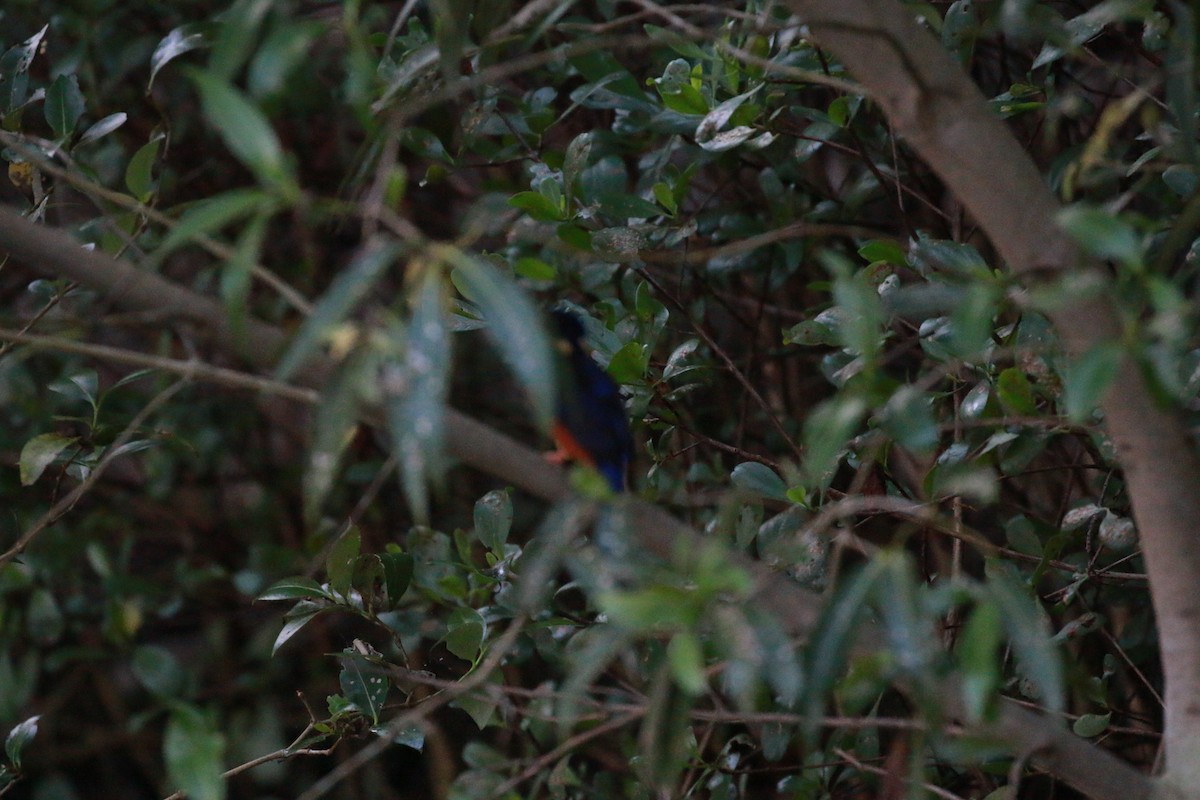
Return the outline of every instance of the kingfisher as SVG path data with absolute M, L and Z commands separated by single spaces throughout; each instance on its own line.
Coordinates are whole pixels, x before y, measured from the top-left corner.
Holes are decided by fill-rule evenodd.
M 628 469 L 632 459 L 633 446 L 626 412 L 618 384 L 605 372 L 586 350 L 583 342 L 584 328 L 578 316 L 567 310 L 555 310 L 552 314 L 560 339 L 560 347 L 563 357 L 559 367 L 558 398 L 552 434 L 557 447 L 554 460 L 571 461 L 593 468 L 602 475 L 613 491 L 620 492 L 626 489 Z

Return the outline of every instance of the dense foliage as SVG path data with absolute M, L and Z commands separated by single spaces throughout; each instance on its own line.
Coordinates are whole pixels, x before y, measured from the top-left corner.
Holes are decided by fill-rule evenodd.
M 1145 772 L 1153 768 L 1163 723 L 1159 641 L 1123 474 L 1097 408 L 1123 357 L 1135 359 L 1162 405 L 1194 413 L 1200 372 L 1196 319 L 1195 23 L 1187 7 L 1148 3 L 912 3 L 905 6 L 949 50 L 1035 160 L 1064 206 L 1060 225 L 1107 269 L 1016 280 L 978 225 L 830 52 L 817 46 L 788 4 L 753 0 L 731 7 L 638 2 L 210 3 L 7 4 L 0 42 L 0 137 L 9 180 L 1 198 L 29 218 L 173 282 L 158 306 L 134 308 L 121 292 L 10 261 L 0 271 L 0 498 L 0 687 L 0 730 L 10 731 L 0 790 L 17 797 L 496 797 L 896 797 L 937 789 L 941 796 L 1071 796 L 1005 737 L 976 735 L 1012 701 L 1048 713 Z M 475 452 L 456 409 L 514 437 L 511 448 L 549 448 L 556 356 L 544 311 L 563 304 L 582 315 L 595 357 L 624 388 L 638 451 L 628 493 L 614 496 L 589 469 L 571 470 L 571 492 Z M 1117 301 L 1123 337 L 1069 354 L 1047 316 L 1080 296 Z M 641 510 L 648 502 L 694 529 L 657 548 Z M 179 311 L 189 291 L 220 301 L 220 329 Z M 288 332 L 281 352 L 264 352 L 264 322 Z

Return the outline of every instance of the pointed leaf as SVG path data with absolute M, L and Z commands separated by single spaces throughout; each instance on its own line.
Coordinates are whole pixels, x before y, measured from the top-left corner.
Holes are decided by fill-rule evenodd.
M 1001 675 L 997 651 L 1002 641 L 1003 626 L 1000 607 L 993 599 L 985 598 L 977 604 L 966 624 L 955 650 L 963 672 L 962 691 L 969 719 L 974 722 L 982 722 L 989 718 L 989 713 L 995 706 Z
M 81 145 L 101 138 L 121 127 L 127 120 L 128 115 L 124 112 L 116 112 L 101 119 L 87 128 L 79 139 L 78 144 Z
M 395 608 L 409 587 L 413 576 L 415 563 L 413 556 L 407 553 L 399 552 L 385 552 L 379 556 L 384 572 L 384 583 L 390 607 Z
M 274 209 L 274 202 L 267 193 L 257 189 L 240 189 L 226 192 L 193 204 L 182 214 L 177 223 L 165 237 L 155 252 L 155 258 L 161 258 L 181 245 L 199 237 L 215 233 L 234 221 L 257 211 L 261 214 L 270 214 Z
M 326 569 L 331 589 L 343 597 L 347 597 L 351 591 L 354 568 L 361 549 L 361 535 L 356 527 L 351 527 L 336 541 L 330 550 L 326 562 Z
M 36 715 L 25 720 L 12 728 L 5 740 L 5 752 L 9 761 L 17 771 L 21 771 L 21 755 L 23 750 L 37 734 L 40 715 Z
M 706 690 L 708 681 L 704 666 L 703 648 L 698 638 L 690 632 L 682 631 L 673 636 L 668 645 L 667 654 L 672 676 L 679 687 L 691 695 L 700 695 Z
M 1142 262 L 1142 249 L 1141 238 L 1131 224 L 1124 219 L 1101 208 L 1079 204 L 1062 209 L 1058 214 L 1057 222 L 1087 251 L 1098 258 L 1116 261 L 1135 269 L 1140 269 Z
M 418 522 L 425 522 L 429 515 L 427 484 L 440 482 L 446 467 L 444 455 L 445 413 L 451 356 L 443 281 L 436 270 L 428 270 L 418 292 L 416 307 L 407 332 L 403 362 L 394 361 L 385 366 L 383 384 L 387 400 L 389 423 L 400 467 L 400 476 L 407 500 Z
M 344 696 L 356 706 L 363 715 L 378 723 L 390 689 L 390 682 L 384 669 L 348 647 L 342 662 L 342 668 L 339 677 L 340 688 Z
M 153 176 L 153 170 L 157 160 L 159 151 L 165 138 L 162 133 L 156 134 L 132 156 L 127 166 L 124 178 L 127 187 L 133 196 L 143 203 L 148 201 L 156 189 L 156 182 Z
M 64 74 L 57 77 L 47 91 L 43 110 L 45 118 L 58 140 L 65 140 L 73 131 L 85 109 L 85 101 L 79 85 L 77 76 Z
M 248 301 L 252 283 L 253 269 L 257 263 L 266 236 L 268 218 L 259 214 L 250 221 L 240 235 L 232 257 L 226 260 L 221 269 L 219 285 L 220 295 L 235 337 L 239 339 L 244 331 L 248 310 Z
M 738 488 L 777 500 L 786 500 L 787 485 L 770 467 L 758 462 L 744 462 L 737 465 L 731 473 L 731 481 Z
M 988 596 L 994 599 L 1001 611 L 1001 616 L 1018 661 L 1020 672 L 1037 688 L 1041 703 L 1052 716 L 1061 712 L 1064 706 L 1064 681 L 1063 666 L 1045 622 L 1027 588 L 1011 574 L 1005 563 L 988 561 Z
M 324 501 L 333 487 L 338 476 L 343 454 L 352 441 L 359 424 L 358 415 L 362 387 L 378 380 L 378 359 L 371 353 L 357 349 L 340 365 L 322 391 L 314 416 L 313 433 L 302 480 L 304 496 L 304 520 L 311 526 L 315 526 L 319 519 Z
M 209 42 L 207 33 L 209 26 L 205 23 L 190 23 L 171 30 L 158 44 L 150 60 L 151 70 L 147 92 L 151 88 L 158 73 L 165 65 L 179 56 L 194 49 L 208 46 Z
M 446 648 L 457 657 L 473 663 L 479 655 L 486 630 L 486 624 L 481 615 L 473 609 L 456 609 L 447 623 L 447 633 L 445 639 Z
M 215 127 L 232 154 L 263 183 L 279 189 L 289 196 L 297 191 L 295 181 L 284 155 L 280 141 L 263 112 L 230 84 L 211 73 L 191 68 L 187 73 L 199 90 L 206 119 Z
M 302 628 L 322 611 L 322 607 L 309 601 L 302 600 L 286 615 L 284 624 L 272 645 L 272 656 L 291 638 Z
M 1115 342 L 1103 342 L 1094 346 L 1072 363 L 1066 373 L 1063 388 L 1065 411 L 1071 421 L 1081 422 L 1099 405 L 1116 376 L 1123 353 L 1121 345 Z
M 824 711 L 829 693 L 845 668 L 846 660 L 854 641 L 855 632 L 865 615 L 868 607 L 867 601 L 883 578 L 884 564 L 876 559 L 867 563 L 852 579 L 845 583 L 827 603 L 810 640 L 806 653 L 808 683 L 805 688 L 805 709 L 811 720 L 818 720 Z M 815 721 L 811 727 L 815 730 Z
M 508 492 L 504 490 L 493 490 L 482 497 L 474 504 L 474 526 L 476 535 L 483 544 L 491 550 L 499 552 L 507 539 L 513 519 L 513 506 Z
M 283 380 L 290 378 L 311 355 L 322 342 L 371 291 L 399 253 L 399 248 L 390 244 L 369 243 L 349 266 L 342 270 L 300 328 L 275 370 L 276 379 Z
M 316 581 L 304 576 L 295 576 L 277 581 L 255 598 L 261 601 L 290 600 L 309 598 L 330 600 L 329 592 Z
M 223 776 L 224 769 L 225 739 L 209 716 L 190 706 L 181 706 L 172 711 L 162 743 L 169 781 L 191 800 L 225 800 L 226 786 Z
M 34 484 L 49 465 L 53 463 L 62 451 L 78 441 L 78 437 L 68 437 L 53 432 L 36 436 L 28 440 L 23 447 L 19 459 L 20 480 L 23 487 Z
M 550 340 L 541 323 L 542 316 L 527 295 L 509 278 L 503 275 L 494 267 L 458 251 L 452 251 L 449 256 L 456 269 L 456 283 L 480 309 L 488 324 L 487 333 L 508 366 L 528 393 L 538 425 L 548 431 L 554 414 L 555 400 L 554 365 Z

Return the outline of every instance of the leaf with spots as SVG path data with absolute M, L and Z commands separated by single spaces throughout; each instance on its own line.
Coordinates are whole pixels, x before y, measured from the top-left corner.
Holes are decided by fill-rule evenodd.
M 446 322 L 444 289 L 440 276 L 432 270 L 426 274 L 417 295 L 416 306 L 407 331 L 395 330 L 395 338 L 403 340 L 403 359 L 394 360 L 385 367 L 383 384 L 387 400 L 388 415 L 394 447 L 400 466 L 400 477 L 406 497 L 416 519 L 424 523 L 429 517 L 428 483 L 439 483 L 444 472 L 445 405 L 448 388 L 450 357 L 450 339 Z
M 346 648 L 338 681 L 343 695 L 358 708 L 363 715 L 370 718 L 373 723 L 378 723 L 390 688 L 390 684 L 385 670 L 351 648 Z

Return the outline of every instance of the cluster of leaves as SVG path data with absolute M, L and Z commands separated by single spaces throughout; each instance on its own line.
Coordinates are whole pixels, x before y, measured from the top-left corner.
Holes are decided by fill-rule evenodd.
M 0 56 L 5 160 L 34 217 L 73 227 L 92 248 L 137 259 L 222 299 L 235 340 L 265 318 L 294 330 L 271 378 L 288 382 L 333 358 L 303 453 L 280 442 L 288 424 L 259 418 L 227 396 L 190 390 L 121 446 L 138 465 L 109 496 L 78 506 L 0 573 L 0 723 L 14 724 L 66 674 L 90 674 L 109 692 L 120 684 L 93 663 L 128 662 L 137 681 L 126 729 L 158 728 L 165 773 L 149 777 L 198 798 L 224 797 L 227 766 L 368 735 L 424 752 L 429 730 L 452 729 L 463 763 L 443 797 L 499 796 L 535 779 L 529 795 L 632 797 L 697 788 L 731 797 L 768 790 L 799 799 L 875 785 L 867 765 L 901 735 L 913 739 L 905 777 L 993 791 L 1010 767 L 989 745 L 941 736 L 948 685 L 971 720 L 989 720 L 1002 693 L 1073 715 L 1078 734 L 1096 737 L 1118 719 L 1136 758 L 1142 704 L 1154 696 L 1155 641 L 1132 537 L 1123 487 L 1094 411 L 1123 354 L 1141 361 L 1167 402 L 1192 403 L 1200 376 L 1193 296 L 1194 80 L 1172 81 L 1157 99 L 1150 64 L 1192 64 L 1191 18 L 1168 18 L 1145 3 L 1102 2 L 1071 20 L 1040 3 L 922 5 L 919 13 L 984 86 L 996 111 L 1039 143 L 1068 207 L 1061 224 L 1114 269 L 1106 281 L 1069 279 L 1021 291 L 835 62 L 804 37 L 782 5 L 752 0 L 728 18 L 679 7 L 698 26 L 643 24 L 604 2 L 588 14 L 563 8 L 524 30 L 497 4 L 423 4 L 418 13 L 350 2 L 329 19 L 307 18 L 282 5 L 240 0 L 216 17 L 161 18 L 154 37 L 119 39 L 139 78 L 106 95 L 111 67 L 68 49 L 67 20 L 44 27 Z M 538 308 L 566 300 L 583 315 L 594 355 L 625 388 L 641 451 L 633 488 L 642 499 L 681 510 L 708 538 L 705 547 L 649 558 L 627 503 L 564 502 L 549 509 L 450 469 L 447 402 L 531 436 L 546 430 L 554 410 L 554 356 Z M 83 479 L 137 412 L 138 373 L 17 349 L 0 360 L 6 449 L 18 454 L 19 482 L 0 476 L 20 533 L 65 481 Z M 14 285 L 1 288 L 34 312 L 5 314 L 44 333 L 150 351 L 197 347 L 185 325 L 170 331 L 108 317 L 102 299 L 64 281 Z M 830 597 L 805 649 L 754 599 L 755 581 L 729 562 L 731 550 L 758 557 Z M 1130 328 L 1122 342 L 1068 360 L 1043 314 L 1069 299 L 1102 291 L 1120 299 Z M 1124 101 L 1086 87 L 1088 59 L 1137 49 L 1138 59 L 1106 61 L 1111 80 L 1144 86 Z M 294 601 L 279 630 L 257 617 L 241 639 L 229 618 L 253 600 Z M 276 793 L 300 794 L 309 772 L 256 771 Z M 164 644 L 179 626 L 207 652 L 194 660 Z M 87 797 L 49 768 L 39 791 Z M 74 191 L 90 196 L 100 213 L 57 210 Z M 294 690 L 328 697 L 321 715 L 295 705 Z M 68 728 L 118 724 L 84 708 Z M 863 725 L 822 726 L 830 704 Z M 194 496 L 216 519 L 189 518 L 183 496 Z M 377 440 L 358 429 L 363 415 L 385 423 Z M 1078 657 L 1065 670 L 1048 634 Z M 219 601 L 225 621 L 195 619 Z M 185 112 L 198 101 L 204 127 Z

